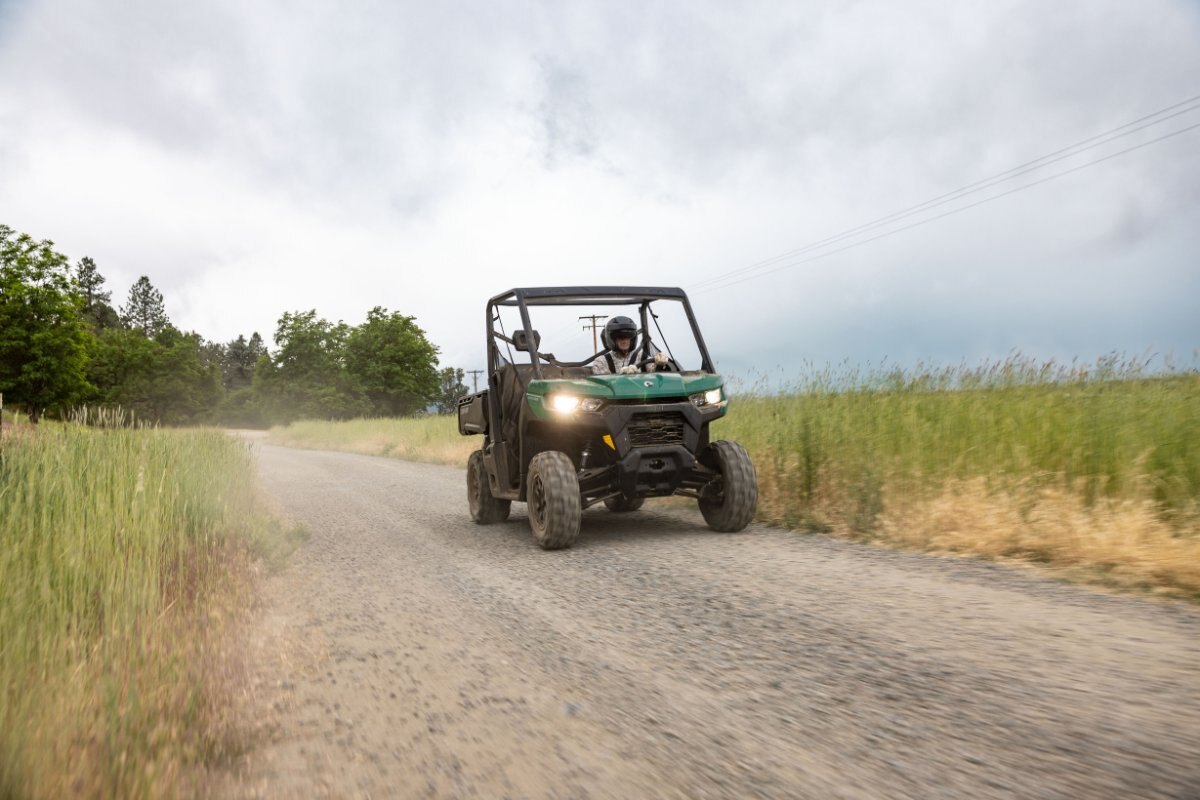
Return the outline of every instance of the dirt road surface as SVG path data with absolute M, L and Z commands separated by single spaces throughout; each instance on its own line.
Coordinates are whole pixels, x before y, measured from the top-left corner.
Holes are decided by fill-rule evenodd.
M 697 513 L 646 508 L 629 516 L 589 509 L 575 549 L 547 554 L 533 545 L 521 503 L 506 524 L 477 527 L 467 516 L 464 470 L 342 454 L 256 446 L 263 485 L 288 517 L 307 526 L 312 536 L 284 572 L 270 580 L 253 655 L 256 677 L 245 703 L 259 742 L 237 766 L 229 793 L 246 797 L 725 798 L 1200 798 L 1200 616 L 1194 607 L 1103 595 L 997 565 L 908 554 L 754 526 L 739 535 L 710 533 Z

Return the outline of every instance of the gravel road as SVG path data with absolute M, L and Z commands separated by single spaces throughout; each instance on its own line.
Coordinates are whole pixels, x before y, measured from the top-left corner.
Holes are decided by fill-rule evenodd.
M 259 742 L 238 766 L 229 793 L 243 796 L 625 798 L 653 797 L 906 798 L 1200 798 L 1200 615 L 1194 607 L 1104 595 L 993 564 L 902 553 L 755 526 L 735 535 L 709 533 L 698 513 L 650 508 L 625 516 L 589 509 L 574 549 L 546 554 L 533 545 L 521 503 L 506 524 L 477 527 L 467 515 L 464 470 L 360 456 L 256 446 L 263 486 L 285 515 L 312 532 L 287 569 L 269 581 L 252 659 L 255 677 L 246 702 Z

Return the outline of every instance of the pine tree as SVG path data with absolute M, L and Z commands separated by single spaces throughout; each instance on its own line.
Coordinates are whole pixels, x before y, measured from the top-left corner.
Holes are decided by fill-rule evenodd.
M 260 358 L 268 354 L 260 335 L 255 331 L 248 342 L 242 334 L 224 346 L 221 362 L 224 387 L 230 391 L 252 385 L 255 368 Z
M 106 280 L 99 272 L 93 259 L 84 256 L 77 265 L 75 279 L 80 294 L 84 301 L 82 315 L 97 331 L 115 327 L 120 323 L 117 313 L 111 306 L 111 292 L 100 291 Z
M 251 366 L 257 363 L 260 358 L 270 354 L 260 335 L 257 331 L 253 333 L 249 342 L 249 355 L 251 359 Z
M 141 276 L 130 289 L 127 304 L 121 308 L 121 320 L 126 326 L 140 331 L 149 338 L 153 338 L 171 325 L 166 313 L 162 294 L 151 283 L 147 276 Z

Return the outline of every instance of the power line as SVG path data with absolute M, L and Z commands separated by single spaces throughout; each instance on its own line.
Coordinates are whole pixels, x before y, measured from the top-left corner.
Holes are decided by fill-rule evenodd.
M 1197 95 L 1040 157 L 915 205 L 862 224 L 804 246 L 723 274 L 699 281 L 691 287 L 694 292 L 719 284 L 726 285 L 726 281 L 736 276 L 758 271 L 762 268 L 824 247 L 962 198 L 1045 167 L 1190 112 L 1200 109 L 1200 95 Z M 772 270 L 759 274 L 769 274 Z
M 476 394 L 478 391 L 478 375 L 482 374 L 486 371 L 478 369 L 473 370 L 465 370 L 472 375 L 473 381 L 473 390 Z
M 1178 116 L 1200 109 L 1199 103 L 1144 125 L 1138 124 L 1185 105 L 1193 104 L 1200 99 L 1198 95 L 1056 151 L 910 207 L 892 213 L 826 238 L 725 274 L 704 280 L 694 285 L 694 289 L 721 282 L 727 278 L 757 269 L 814 250 L 877 227 L 953 201 L 1022 175 L 1074 156 L 1161 123 Z
M 748 275 L 716 285 L 708 286 L 692 293 L 696 295 L 730 287 L 743 282 L 824 258 L 967 210 L 1062 177 L 1131 152 L 1182 134 L 1200 127 L 1200 122 L 1192 125 L 1057 173 L 1045 177 L 969 204 L 860 240 L 836 249 L 815 255 L 798 261 L 787 263 L 766 271 Z M 734 277 L 735 272 L 728 277 Z

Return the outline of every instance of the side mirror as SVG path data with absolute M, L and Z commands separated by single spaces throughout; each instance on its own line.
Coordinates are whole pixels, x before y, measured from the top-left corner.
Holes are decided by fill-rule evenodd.
M 512 338 L 516 350 L 525 352 L 536 351 L 540 343 L 540 335 L 536 330 L 526 331 L 523 329 L 514 330 Z M 532 339 L 532 347 L 530 345 Z

